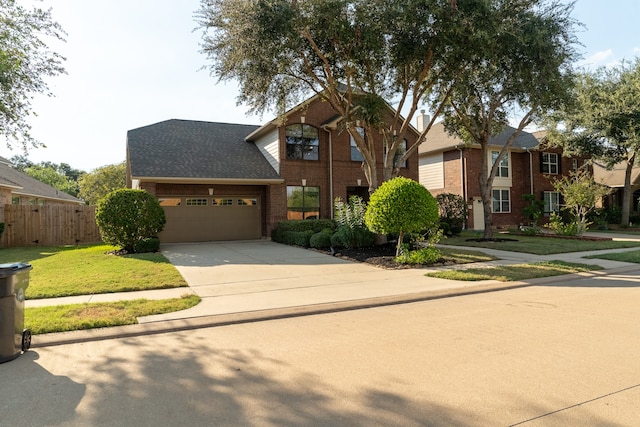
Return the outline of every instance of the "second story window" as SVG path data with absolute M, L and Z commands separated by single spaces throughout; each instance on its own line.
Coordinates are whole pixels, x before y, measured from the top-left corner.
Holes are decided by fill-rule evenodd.
M 286 158 L 292 160 L 318 160 L 318 153 L 319 141 L 317 128 L 312 126 L 300 123 L 287 126 L 285 130 L 286 132 Z
M 508 152 L 501 160 L 497 169 L 495 177 L 509 178 L 509 163 Z M 499 151 L 491 151 L 491 165 L 493 166 L 498 158 L 499 154 Z
M 352 161 L 360 161 L 360 162 L 364 161 L 364 158 L 362 154 L 357 147 L 354 139 L 351 135 L 350 138 L 350 147 L 351 157 L 350 157 Z M 365 134 L 365 130 L 361 127 L 356 127 L 357 131 L 363 138 Z
M 558 154 L 554 153 L 541 153 L 541 172 L 545 174 L 559 174 L 559 159 Z

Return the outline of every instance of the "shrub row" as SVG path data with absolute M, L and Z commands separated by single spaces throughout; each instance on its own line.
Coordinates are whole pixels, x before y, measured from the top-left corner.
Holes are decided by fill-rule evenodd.
M 331 247 L 362 247 L 371 246 L 374 242 L 376 234 L 363 227 L 351 228 L 347 226 L 337 226 L 333 220 L 321 219 L 316 220 L 303 220 L 281 221 L 278 225 L 272 232 L 271 237 L 273 241 L 285 244 L 324 249 Z

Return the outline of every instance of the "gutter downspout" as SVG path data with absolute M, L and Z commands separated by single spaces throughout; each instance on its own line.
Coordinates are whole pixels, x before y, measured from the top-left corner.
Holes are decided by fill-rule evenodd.
M 459 145 L 455 147 L 459 150 L 460 154 L 461 179 L 461 184 L 462 196 L 465 204 L 468 203 L 467 200 L 467 184 L 465 180 L 464 155 L 463 157 L 463 154 L 464 146 L 459 146 Z M 466 221 L 465 220 L 464 229 L 468 228 Z
M 330 207 L 330 218 L 334 220 L 334 216 L 333 201 L 334 200 L 333 193 L 333 167 L 332 144 L 332 133 L 330 129 L 326 125 L 321 128 L 328 133 L 329 141 L 329 185 Z
M 530 194 L 533 195 L 534 193 L 533 171 L 533 162 L 532 157 L 533 155 L 529 148 L 526 148 L 526 150 L 529 155 L 529 159 L 530 177 Z

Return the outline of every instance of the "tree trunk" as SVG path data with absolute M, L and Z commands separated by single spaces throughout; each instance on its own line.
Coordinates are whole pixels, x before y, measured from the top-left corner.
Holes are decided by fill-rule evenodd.
M 631 179 L 632 171 L 635 161 L 635 155 L 632 155 L 628 160 L 625 172 L 625 176 L 623 194 L 622 201 L 621 224 L 624 226 L 629 225 L 629 221 L 631 208 L 631 200 L 632 196 L 631 189 Z
M 487 156 L 487 151 L 484 147 L 481 151 L 480 172 L 478 179 L 482 201 L 484 218 L 484 228 L 483 239 L 493 239 L 492 220 L 492 185 L 493 181 L 489 172 Z

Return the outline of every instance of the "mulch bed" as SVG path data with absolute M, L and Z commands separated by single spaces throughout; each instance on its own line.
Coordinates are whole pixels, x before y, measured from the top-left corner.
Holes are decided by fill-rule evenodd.
M 413 269 L 440 266 L 449 265 L 453 265 L 452 261 L 447 261 L 443 260 L 437 263 L 426 265 L 418 265 L 400 264 L 395 262 L 396 242 L 387 243 L 363 248 L 344 248 L 336 249 L 333 254 L 329 251 L 316 249 L 317 251 L 335 256 L 346 260 L 358 262 L 364 262 L 379 267 L 387 269 Z

